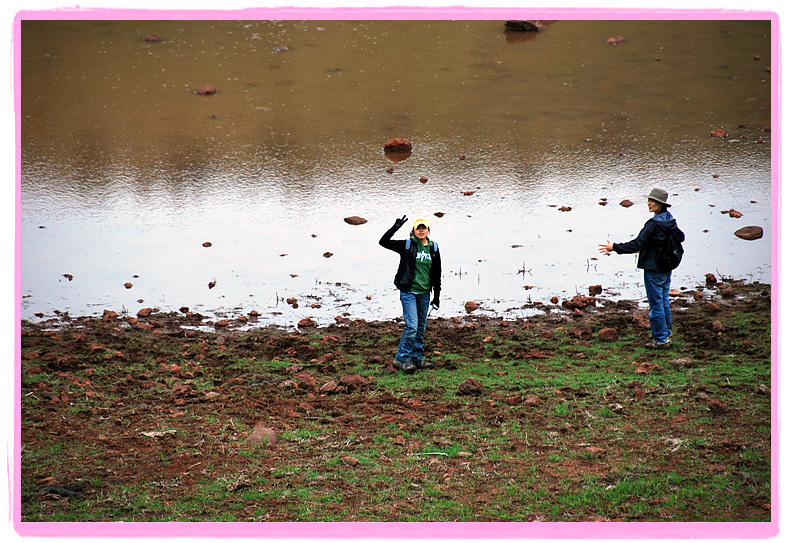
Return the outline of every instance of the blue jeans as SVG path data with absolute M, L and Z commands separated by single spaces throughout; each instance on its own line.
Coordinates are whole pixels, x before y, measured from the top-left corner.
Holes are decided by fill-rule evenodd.
M 645 285 L 649 306 L 649 318 L 651 326 L 653 341 L 657 344 L 662 344 L 667 342 L 672 332 L 672 327 L 669 296 L 671 272 L 667 273 L 657 272 L 645 270 L 644 275 Z
M 413 292 L 406 292 L 400 291 L 400 298 L 403 310 L 403 317 L 406 325 L 395 357 L 397 361 L 402 362 L 411 361 L 418 365 L 422 362 L 424 353 L 424 335 L 427 323 L 427 318 L 430 302 L 430 294 L 417 294 Z

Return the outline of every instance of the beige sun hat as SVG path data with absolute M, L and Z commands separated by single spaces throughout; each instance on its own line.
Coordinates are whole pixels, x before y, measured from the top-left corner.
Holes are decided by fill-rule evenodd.
M 667 201 L 668 197 L 668 193 L 664 190 L 659 188 L 653 188 L 650 193 L 646 197 L 646 198 L 654 200 L 668 207 L 672 207 Z

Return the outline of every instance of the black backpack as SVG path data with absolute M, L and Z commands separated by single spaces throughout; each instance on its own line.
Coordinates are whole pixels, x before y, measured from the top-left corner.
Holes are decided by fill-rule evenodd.
M 654 241 L 654 254 L 657 266 L 661 272 L 670 272 L 678 267 L 682 259 L 684 252 L 682 243 L 685 239 L 685 234 L 676 226 L 666 226 L 660 223 L 656 222 L 658 228 L 664 235 L 663 239 Z

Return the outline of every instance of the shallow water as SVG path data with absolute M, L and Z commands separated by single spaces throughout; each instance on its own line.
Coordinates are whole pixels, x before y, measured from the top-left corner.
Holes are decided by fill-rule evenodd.
M 341 313 L 372 320 L 400 315 L 392 281 L 398 257 L 376 243 L 397 216 L 428 217 L 444 258 L 442 316 L 460 314 L 467 299 L 481 302 L 483 311 L 519 316 L 525 303 L 586 294 L 589 285 L 603 285 L 605 297 L 643 298 L 634 256 L 599 255 L 599 242 L 631 240 L 649 217 L 643 197 L 655 185 L 668 189 L 673 212 L 687 236 L 685 261 L 672 277 L 674 288 L 696 288 L 708 273 L 771 282 L 771 114 L 771 30 L 769 21 L 558 21 L 537 35 L 505 34 L 503 21 L 26 21 L 22 23 L 21 256 L 22 318 L 61 311 L 77 315 L 153 307 L 231 316 L 258 310 L 266 322 L 289 325 L 306 316 L 328 323 Z M 394 161 L 383 153 L 384 142 L 395 137 L 409 138 L 415 149 L 406 160 Z M 745 225 L 763 226 L 766 235 L 755 241 L 740 240 L 732 232 Z M 215 85 L 218 94 L 204 97 L 193 92 L 203 85 Z M 342 220 L 354 214 L 369 220 L 355 227 Z M 708 136 L 715 127 L 730 132 L 724 140 Z M 163 42 L 147 44 L 142 37 L 156 32 Z M 603 43 L 613 35 L 627 38 L 617 46 Z M 732 208 L 744 213 L 738 220 L 721 213 Z M 290 297 L 300 300 L 296 310 L 284 302 Z

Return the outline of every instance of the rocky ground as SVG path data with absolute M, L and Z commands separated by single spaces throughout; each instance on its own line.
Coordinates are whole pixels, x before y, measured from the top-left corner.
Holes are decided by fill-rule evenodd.
M 562 495 L 561 480 L 600 476 L 616 485 L 625 458 L 641 455 L 646 466 L 682 464 L 665 447 L 646 446 L 644 435 L 628 429 L 649 427 L 664 436 L 693 441 L 699 430 L 694 413 L 725 417 L 705 446 L 694 451 L 708 473 L 755 479 L 746 496 L 725 515 L 717 504 L 693 513 L 654 503 L 649 512 L 574 508 L 568 520 L 698 520 L 706 514 L 733 521 L 770 518 L 770 481 L 763 480 L 764 462 L 744 460 L 743 449 L 758 450 L 770 459 L 770 437 L 755 430 L 770 423 L 770 286 L 713 283 L 694 291 L 673 293 L 677 334 L 675 351 L 657 354 L 641 348 L 650 333 L 646 312 L 629 301 L 610 302 L 592 295 L 559 301 L 538 315 L 515 321 L 477 317 L 473 306 L 464 317 L 431 319 L 427 341 L 437 371 L 405 377 L 390 365 L 400 332 L 400 322 L 366 322 L 339 317 L 336 324 L 322 329 L 303 321 L 297 331 L 255 326 L 255 315 L 215 322 L 187 311 L 165 315 L 144 309 L 135 317 L 107 311 L 101 318 L 61 318 L 37 323 L 23 322 L 21 336 L 22 507 L 24 520 L 210 520 L 229 510 L 234 520 L 305 520 L 295 498 L 286 491 L 246 501 L 241 490 L 274 491 L 274 487 L 308 488 L 330 520 L 397 520 L 412 510 L 429 481 L 437 493 L 469 509 L 472 520 L 551 519 L 550 512 L 502 495 L 507 481 L 539 478 L 542 493 Z M 673 417 L 657 415 L 676 394 L 670 385 L 655 382 L 657 372 L 674 372 L 735 356 L 748 356 L 762 367 L 744 386 L 685 385 Z M 559 372 L 574 374 L 592 365 L 599 371 L 624 375 L 617 389 L 603 391 L 581 385 L 557 386 Z M 617 419 L 596 441 L 588 437 L 592 396 Z M 182 501 L 207 491 L 207 481 L 222 481 L 222 487 L 201 510 L 185 510 Z M 519 426 L 546 430 L 550 438 L 532 441 L 507 433 Z M 402 477 L 412 486 L 399 493 L 385 488 L 390 477 Z M 410 456 L 423 459 L 436 473 L 401 463 Z M 134 505 L 143 495 L 157 495 L 157 507 Z M 370 506 L 371 493 L 391 503 L 385 510 Z M 573 407 L 568 418 L 556 421 L 562 403 Z M 728 393 L 747 389 L 754 405 Z M 436 421 L 455 421 L 455 425 L 435 430 Z M 330 492 L 341 492 L 342 500 L 325 498 Z M 482 431 L 504 435 L 500 443 Z M 569 441 L 560 449 L 557 440 L 565 436 Z M 126 498 L 116 495 L 122 485 Z

